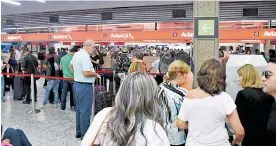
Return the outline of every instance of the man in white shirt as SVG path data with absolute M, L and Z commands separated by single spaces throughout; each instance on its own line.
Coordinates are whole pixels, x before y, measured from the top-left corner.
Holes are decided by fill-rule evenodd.
M 95 81 L 96 77 L 100 78 L 99 74 L 96 73 L 90 60 L 90 56 L 95 49 L 94 46 L 95 46 L 95 42 L 91 40 L 86 40 L 83 45 L 83 49 L 79 50 L 73 57 L 72 62 L 74 74 L 74 81 L 73 88 L 75 101 L 76 123 L 76 138 L 81 138 L 81 140 L 87 131 L 90 125 L 90 118 L 92 109 L 93 95 L 93 84 Z
M 14 52 L 16 53 L 15 56 L 16 61 L 19 62 L 20 58 L 21 58 L 21 54 L 19 50 L 18 51 L 18 47 L 17 49 L 16 47 Z
M 164 54 L 162 52 L 160 55 L 160 58 L 155 61 L 151 64 L 151 66 L 148 71 L 149 73 L 153 67 L 154 69 L 155 67 L 156 73 L 159 73 L 159 68 L 160 60 Z

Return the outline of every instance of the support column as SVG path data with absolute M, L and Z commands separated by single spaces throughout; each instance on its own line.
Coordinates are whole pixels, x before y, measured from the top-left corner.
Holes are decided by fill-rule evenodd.
M 214 59 L 218 59 L 219 47 L 219 38 L 218 40 L 219 32 L 219 1 L 209 1 L 206 0 L 202 1 L 195 1 L 193 2 L 194 22 L 194 33 L 193 44 L 194 56 L 193 56 L 195 67 L 195 74 L 198 72 L 201 66 L 206 60 L 214 58 Z
M 265 55 L 268 55 L 269 50 L 272 49 L 271 40 L 266 40 L 264 51 L 265 51 Z

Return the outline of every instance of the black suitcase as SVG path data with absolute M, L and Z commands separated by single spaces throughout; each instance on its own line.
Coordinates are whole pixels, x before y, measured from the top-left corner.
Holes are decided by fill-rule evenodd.
M 110 81 L 106 80 L 106 86 L 105 86 L 107 90 L 105 91 L 101 91 L 96 94 L 95 99 L 95 106 L 94 110 L 95 108 L 94 114 L 96 115 L 98 112 L 107 107 L 112 107 L 114 103 L 115 98 L 115 94 L 114 96 L 113 92 L 109 91 L 109 82 Z M 104 79 L 103 80 L 104 82 Z
M 24 78 L 22 77 L 17 76 L 15 77 L 14 78 L 14 83 L 13 81 L 14 87 L 13 96 L 14 100 L 21 100 L 25 97 L 26 93 L 25 90 L 24 86 L 25 88 L 24 82 Z

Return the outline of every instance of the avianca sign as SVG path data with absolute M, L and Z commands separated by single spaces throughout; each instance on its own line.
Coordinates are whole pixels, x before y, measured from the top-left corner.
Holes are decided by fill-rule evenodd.
M 125 39 L 129 38 L 134 39 L 134 37 L 130 34 L 132 33 L 125 34 L 111 33 L 110 37 L 113 38 L 123 39 L 121 38 Z
M 13 40 L 11 41 L 18 40 L 22 40 L 22 38 L 19 34 L 18 36 L 7 36 L 7 40 Z
M 193 33 L 187 32 L 182 32 L 181 37 L 193 37 Z
M 264 36 L 270 36 L 268 37 L 275 36 L 276 38 L 276 32 L 272 31 L 265 31 L 264 34 Z
M 69 34 L 65 35 L 61 35 L 57 34 L 58 35 L 53 35 L 53 39 L 68 39 L 72 40 L 72 38 Z

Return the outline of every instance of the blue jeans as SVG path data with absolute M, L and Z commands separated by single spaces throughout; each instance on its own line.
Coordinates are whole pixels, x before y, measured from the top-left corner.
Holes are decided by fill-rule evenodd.
M 5 85 L 4 77 L 3 75 L 1 78 L 1 100 L 5 100 L 4 99 Z
M 67 94 L 69 90 L 70 88 L 71 90 L 70 91 L 73 89 L 73 83 L 75 82 L 71 81 L 63 80 L 62 83 L 63 88 L 62 88 L 61 103 L 61 107 L 64 107 L 65 109 L 66 105 L 67 98 Z M 70 94 L 70 96 L 72 96 L 71 93 Z
M 22 130 L 18 129 L 8 128 L 7 129 L 4 133 L 4 135 L 2 139 L 2 140 L 7 139 L 9 139 L 12 145 L 15 146 L 32 146 L 32 145 L 27 138 L 25 134 Z
M 88 129 L 90 125 L 90 120 L 92 107 L 93 99 L 93 84 L 83 84 L 76 82 L 74 82 L 73 87 L 74 96 L 75 100 L 75 104 L 76 120 L 76 133 L 79 135 L 84 136 Z
M 46 105 L 48 103 L 48 99 L 50 94 L 50 92 L 53 88 L 55 98 L 54 99 L 54 104 L 58 104 L 58 100 L 59 94 L 58 95 L 59 83 L 61 81 L 57 80 L 49 80 L 47 83 L 47 85 L 44 99 L 43 104 L 44 105 Z

